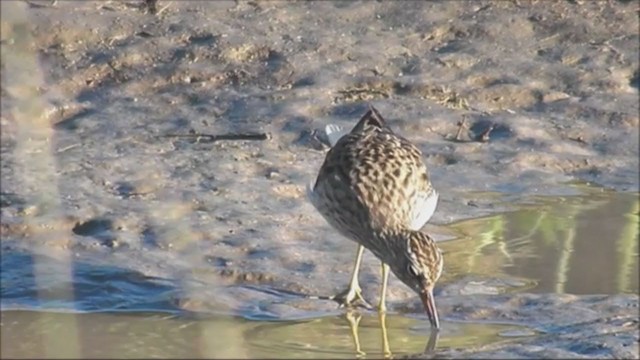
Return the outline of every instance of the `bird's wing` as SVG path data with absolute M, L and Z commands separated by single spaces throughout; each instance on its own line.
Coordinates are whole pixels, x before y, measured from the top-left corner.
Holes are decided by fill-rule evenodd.
M 428 221 L 432 216 L 435 211 L 438 201 L 439 195 L 435 189 L 433 189 L 429 192 L 421 192 L 415 197 L 412 209 L 410 228 L 416 231 L 420 230 Z
M 331 147 L 335 146 L 338 141 L 345 135 L 349 132 L 348 130 L 338 125 L 334 124 L 328 124 L 325 128 L 325 132 L 329 141 Z

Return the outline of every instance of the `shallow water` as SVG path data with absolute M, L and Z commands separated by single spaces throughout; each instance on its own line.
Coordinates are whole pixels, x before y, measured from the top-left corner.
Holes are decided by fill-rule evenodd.
M 536 204 L 517 211 L 464 221 L 450 225 L 461 238 L 441 244 L 446 253 L 447 273 L 453 277 L 464 274 L 480 274 L 490 276 L 503 276 L 520 278 L 528 282 L 528 292 L 544 293 L 597 294 L 637 293 L 639 288 L 638 269 L 638 231 L 639 201 L 637 193 L 604 193 L 592 190 L 589 196 L 545 198 L 532 199 Z
M 170 280 L 150 278 L 121 268 L 76 262 L 71 270 L 52 260 L 28 254 L 2 251 L 2 357 L 64 357 L 68 358 L 129 357 L 233 357 L 340 358 L 356 356 L 379 357 L 389 353 L 395 356 L 419 353 L 424 350 L 429 334 L 428 325 L 424 319 L 407 315 L 389 314 L 382 320 L 373 312 L 352 312 L 346 314 L 321 316 L 310 311 L 307 319 L 275 321 L 254 320 L 269 317 L 254 313 L 214 314 L 189 313 L 180 310 L 171 299 L 177 288 Z M 637 194 L 624 194 L 593 191 L 587 197 L 537 198 L 518 211 L 455 223 L 447 227 L 459 238 L 441 243 L 447 262 L 442 280 L 444 284 L 456 283 L 459 278 L 473 276 L 483 288 L 480 292 L 501 292 L 482 284 L 482 279 L 504 278 L 517 286 L 506 290 L 545 293 L 599 294 L 632 293 L 638 292 L 638 217 L 639 203 Z M 497 324 L 449 321 L 445 317 L 437 348 L 460 348 L 502 341 L 515 341 L 519 338 L 537 334 L 532 329 L 514 324 Z M 60 275 L 70 270 L 72 282 Z M 48 262 L 46 269 L 40 268 L 37 260 Z
M 41 358 L 46 357 L 87 358 L 158 357 L 181 358 L 339 358 L 352 357 L 357 354 L 378 358 L 386 354 L 402 355 L 423 352 L 430 332 L 422 321 L 405 317 L 388 315 L 386 319 L 387 346 L 384 341 L 379 317 L 372 314 L 362 317 L 357 327 L 352 327 L 345 316 L 316 318 L 302 321 L 268 322 L 249 321 L 225 316 L 218 316 L 199 320 L 158 313 L 87 313 L 81 314 L 23 311 L 3 311 L 2 316 L 2 343 L 11 345 L 2 347 L 2 356 L 10 358 L 24 357 Z M 483 324 L 461 324 L 450 327 L 443 331 L 439 346 L 452 346 L 461 347 L 482 344 L 509 338 L 509 333 L 519 329 L 515 326 Z

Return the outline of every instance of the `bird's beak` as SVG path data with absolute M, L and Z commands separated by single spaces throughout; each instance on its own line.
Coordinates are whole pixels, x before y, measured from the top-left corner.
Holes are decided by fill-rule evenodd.
M 420 292 L 420 296 L 426 311 L 431 324 L 432 328 L 439 329 L 439 320 L 435 302 L 433 294 L 433 289 L 429 287 L 430 288 L 425 288 Z

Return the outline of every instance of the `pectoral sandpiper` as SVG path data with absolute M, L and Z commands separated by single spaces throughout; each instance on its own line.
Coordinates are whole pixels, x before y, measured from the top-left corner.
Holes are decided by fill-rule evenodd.
M 371 107 L 351 131 L 347 133 L 332 125 L 327 126 L 327 134 L 332 145 L 319 172 L 315 185 L 309 185 L 308 195 L 313 205 L 338 232 L 359 244 L 349 289 L 333 297 L 343 305 L 348 305 L 357 300 L 363 301 L 358 280 L 358 273 L 364 248 L 370 250 L 382 263 L 382 287 L 378 307 L 380 311 L 386 311 L 385 298 L 389 269 L 404 283 L 419 294 L 433 328 L 439 328 L 438 315 L 432 290 L 442 271 L 443 257 L 434 240 L 427 235 L 419 231 L 435 211 L 438 195 L 430 182 L 428 172 L 420 150 L 409 141 L 393 132 L 376 109 Z

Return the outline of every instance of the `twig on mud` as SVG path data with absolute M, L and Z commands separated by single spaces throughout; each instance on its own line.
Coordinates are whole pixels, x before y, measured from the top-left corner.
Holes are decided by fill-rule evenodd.
M 457 141 L 461 141 L 461 137 L 462 131 L 465 127 L 466 129 L 466 119 L 464 116 L 463 119 L 457 123 L 458 127 L 457 134 L 456 132 L 455 139 Z
M 467 136 L 468 140 L 462 139 L 462 134 L 464 130 L 468 130 L 468 127 L 466 123 L 466 117 L 462 117 L 464 118 L 456 124 L 458 127 L 457 131 L 454 137 L 451 137 L 449 133 L 443 137 L 447 140 L 460 143 L 477 142 L 488 142 L 490 139 L 490 133 L 495 129 L 495 124 L 491 123 L 483 132 L 472 138 L 469 136 Z
M 483 142 L 488 142 L 490 138 L 490 134 L 493 130 L 495 128 L 495 124 L 491 124 L 490 126 L 475 138 L 476 141 Z
M 25 1 L 30 8 L 43 8 L 56 7 L 57 3 L 57 0 L 54 0 L 50 1 L 49 5 L 45 5 L 37 3 L 32 2 L 27 0 L 28 1 Z
M 160 14 L 165 11 L 171 4 L 171 2 L 168 3 L 159 10 L 157 11 L 156 15 L 158 16 L 162 15 Z
M 78 143 L 74 143 L 76 144 L 69 145 L 60 149 L 57 150 L 56 153 L 61 153 L 74 148 L 80 146 L 80 144 Z
M 266 133 L 252 133 L 230 134 L 222 134 L 218 135 L 210 134 L 191 133 L 189 134 L 169 134 L 161 135 L 161 137 L 168 138 L 195 138 L 197 143 L 201 143 L 204 142 L 209 143 L 222 140 L 268 140 L 270 137 L 270 135 Z
M 582 135 L 580 135 L 576 137 L 568 137 L 569 140 L 577 142 L 583 144 L 587 144 L 587 142 Z

